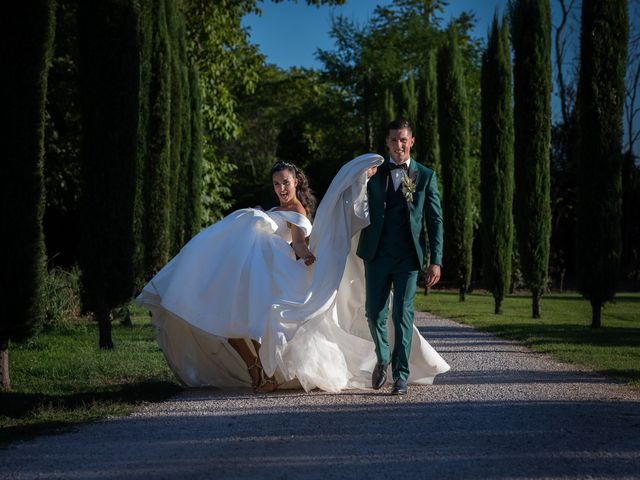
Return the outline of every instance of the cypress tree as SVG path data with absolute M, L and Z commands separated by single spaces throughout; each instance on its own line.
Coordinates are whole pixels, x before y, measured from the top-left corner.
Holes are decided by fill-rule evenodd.
M 447 40 L 438 55 L 438 120 L 442 169 L 445 242 L 444 249 L 444 272 L 455 281 L 459 289 L 460 301 L 464 301 L 471 277 L 472 257 L 472 228 L 468 149 L 469 143 L 468 110 L 465 82 L 461 54 L 458 46 L 457 33 L 454 27 L 450 27 L 447 33 Z
M 37 0 L 30 2 L 18 2 L 12 5 L 12 14 L 4 13 L 2 24 L 2 40 L 0 47 L 0 63 L 3 73 L 2 102 L 6 118 L 10 120 L 4 126 L 0 135 L 3 159 L 0 163 L 0 217 L 2 221 L 0 229 L 0 244 L 3 257 L 0 286 L 3 294 L 0 304 L 0 362 L 2 390 L 10 390 L 9 361 L 9 341 L 23 341 L 32 335 L 43 316 L 42 290 L 44 278 L 45 252 L 42 224 L 44 209 L 43 167 L 45 121 L 44 117 L 47 88 L 47 76 L 53 43 L 55 2 L 51 0 Z
M 383 108 L 379 120 L 380 121 L 379 128 L 379 135 L 376 136 L 377 140 L 377 151 L 386 151 L 386 146 L 385 142 L 386 134 L 386 128 L 391 121 L 398 117 L 398 108 L 396 104 L 396 97 L 393 89 L 385 88 L 383 102 L 384 100 Z
M 423 72 L 423 79 L 419 97 L 417 131 L 416 137 L 420 147 L 418 150 L 418 156 L 417 160 L 437 172 L 439 180 L 440 178 L 440 166 L 438 136 L 437 80 L 436 77 L 436 57 L 434 51 L 430 51 L 427 58 L 426 66 Z
M 384 107 L 385 117 L 384 122 L 385 128 L 393 119 L 397 118 L 397 115 L 393 91 L 389 90 L 390 89 L 385 89 L 384 96 Z
M 148 152 L 143 189 L 144 209 L 143 235 L 145 247 L 145 272 L 148 278 L 160 269 L 168 261 L 170 246 L 170 137 L 171 73 L 169 40 L 165 7 L 165 0 L 152 0 L 154 17 L 152 32 L 151 79 L 149 90 L 150 105 L 148 135 Z
M 79 35 L 83 130 L 81 149 L 84 185 L 83 192 L 83 233 L 80 243 L 79 261 L 82 272 L 82 299 L 84 309 L 93 313 L 99 324 L 99 348 L 112 348 L 110 310 L 129 302 L 133 293 L 133 275 L 134 234 L 133 225 L 137 169 L 136 165 L 139 106 L 138 100 L 140 73 L 139 63 L 138 12 L 132 0 L 109 0 L 102 2 L 81 2 L 79 6 Z
M 175 0 L 165 0 L 165 4 L 168 33 L 170 56 L 170 109 L 169 130 L 170 180 L 170 222 L 169 226 L 170 242 L 170 256 L 174 255 L 179 249 L 178 237 L 181 229 L 180 208 L 180 186 L 182 164 L 181 160 L 182 139 L 183 89 L 180 53 L 180 44 L 179 13 Z
M 579 157 L 578 180 L 577 246 L 577 263 L 579 290 L 592 303 L 592 327 L 600 328 L 602 304 L 614 298 L 621 252 L 622 153 L 621 149 L 623 104 L 625 92 L 624 78 L 625 74 L 628 31 L 628 19 L 627 2 L 616 0 L 584 0 L 582 6 L 580 73 L 578 93 Z
M 133 228 L 134 228 L 134 254 L 133 263 L 135 282 L 135 291 L 141 290 L 145 282 L 145 262 L 144 220 L 145 212 L 144 193 L 143 189 L 149 148 L 148 140 L 149 136 L 150 106 L 151 62 L 151 47 L 153 27 L 153 21 L 152 0 L 139 0 L 140 9 L 139 18 L 139 41 L 140 45 L 139 52 L 140 73 L 139 88 L 139 114 L 138 127 L 136 187 Z
M 188 194 L 188 199 L 185 211 L 185 238 L 188 239 L 192 237 L 200 231 L 202 223 L 202 202 L 201 198 L 202 192 L 203 160 L 202 137 L 202 124 L 200 87 L 198 73 L 196 68 L 192 67 L 189 72 L 190 90 L 190 124 L 191 122 L 190 134 L 191 138 L 188 162 L 187 161 L 189 175 L 186 183 Z
M 408 120 L 411 125 L 417 125 L 418 107 L 418 98 L 415 80 L 413 74 L 410 73 L 407 79 L 402 84 L 402 101 L 403 105 L 402 112 L 402 117 Z
M 515 197 L 518 246 L 524 280 L 532 295 L 532 318 L 540 318 L 540 299 L 547 285 L 551 234 L 550 163 L 551 117 L 550 95 L 552 86 L 550 53 L 551 47 L 551 14 L 548 0 L 516 0 L 511 10 L 514 54 L 514 93 L 516 184 Z
M 180 79 L 181 87 L 180 135 L 181 139 L 180 148 L 180 176 L 178 186 L 178 192 L 176 232 L 176 250 L 179 250 L 189 238 L 185 235 L 188 228 L 187 212 L 190 195 L 188 184 L 190 175 L 190 167 L 189 163 L 190 159 L 191 141 L 191 109 L 189 69 L 187 61 L 186 38 L 186 31 L 184 19 L 181 14 L 178 20 L 178 39 L 177 50 L 179 62 Z
M 512 88 L 509 36 L 508 25 L 504 19 L 501 26 L 496 15 L 494 17 L 486 50 L 482 59 L 481 84 L 481 117 L 482 121 L 481 144 L 481 202 L 483 249 L 483 275 L 487 289 L 491 291 L 494 297 L 496 314 L 502 313 L 502 302 L 510 286 L 513 243 L 513 216 L 512 212 L 513 192 L 513 146 L 514 142 L 513 115 L 511 104 Z
M 439 185 L 439 191 L 443 192 L 441 180 L 442 181 L 439 155 L 437 110 L 437 91 L 436 68 L 436 60 L 435 51 L 431 50 L 428 54 L 425 67 L 422 72 L 422 79 L 420 83 L 418 101 L 416 132 L 416 157 L 418 162 L 431 168 L 436 172 Z M 429 289 L 425 287 L 425 294 L 428 294 Z
M 635 164 L 636 157 L 633 153 L 633 151 L 628 149 L 623 155 L 622 178 L 622 225 L 621 223 L 622 239 L 621 264 L 623 269 L 621 272 L 622 278 L 635 279 L 635 290 L 640 290 L 640 278 L 636 272 L 640 272 L 640 259 L 638 253 L 640 246 L 640 216 L 636 207 L 640 204 L 640 167 Z

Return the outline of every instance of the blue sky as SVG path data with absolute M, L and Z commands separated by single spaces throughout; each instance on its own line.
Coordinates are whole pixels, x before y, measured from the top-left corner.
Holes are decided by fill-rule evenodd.
M 258 3 L 263 15 L 248 15 L 243 20 L 243 25 L 249 28 L 252 43 L 258 45 L 260 50 L 266 56 L 266 61 L 285 69 L 295 66 L 319 69 L 323 66 L 314 56 L 318 49 L 331 50 L 335 47 L 329 35 L 332 16 L 342 15 L 364 25 L 371 16 L 376 6 L 390 4 L 392 0 L 347 0 L 343 6 L 324 6 L 318 7 L 308 6 L 305 0 L 286 0 L 276 4 L 268 0 L 264 0 Z M 474 33 L 475 38 L 485 39 L 496 8 L 501 15 L 509 0 L 450 0 L 443 16 L 444 24 L 464 11 L 474 11 L 477 22 Z M 558 96 L 554 86 L 552 97 L 552 107 L 556 121 L 560 117 Z M 554 25 L 558 22 L 560 13 L 556 0 L 551 0 L 552 18 Z M 578 36 L 576 33 L 568 48 L 576 53 Z M 567 53 L 567 60 L 571 60 L 571 54 Z M 640 149 L 640 141 L 635 147 Z
M 243 25 L 249 27 L 252 43 L 257 44 L 269 63 L 273 63 L 285 69 L 294 66 L 313 68 L 320 68 L 321 64 L 315 57 L 315 53 L 318 48 L 329 50 L 333 49 L 333 41 L 329 36 L 332 15 L 342 15 L 363 25 L 371 17 L 376 5 L 390 4 L 391 0 L 347 0 L 344 6 L 309 7 L 304 0 L 295 1 L 290 0 L 275 4 L 266 0 L 260 4 L 262 16 L 250 15 L 243 20 Z M 475 33 L 479 37 L 484 38 L 496 7 L 502 11 L 507 2 L 506 0 L 451 0 L 444 15 L 445 22 L 464 11 L 473 10 L 478 20 Z

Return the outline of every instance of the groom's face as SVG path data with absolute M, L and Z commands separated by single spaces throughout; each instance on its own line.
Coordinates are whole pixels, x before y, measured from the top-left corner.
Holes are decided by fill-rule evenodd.
M 404 128 L 397 130 L 389 130 L 386 140 L 388 150 L 393 161 L 397 164 L 401 164 L 407 161 L 410 156 L 410 151 L 415 139 L 414 138 L 409 129 Z

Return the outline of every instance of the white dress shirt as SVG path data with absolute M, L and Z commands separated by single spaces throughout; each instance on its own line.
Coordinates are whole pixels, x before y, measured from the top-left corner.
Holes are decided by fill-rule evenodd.
M 390 171 L 395 191 L 398 189 L 401 184 L 404 173 L 404 169 L 398 168 L 399 169 L 394 169 Z M 409 169 L 411 159 L 410 157 L 405 163 Z M 389 163 L 396 164 L 392 159 Z

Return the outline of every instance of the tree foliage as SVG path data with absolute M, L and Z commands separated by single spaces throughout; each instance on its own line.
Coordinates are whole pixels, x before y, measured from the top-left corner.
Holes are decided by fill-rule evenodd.
M 42 224 L 44 209 L 43 169 L 45 115 L 45 103 L 47 88 L 47 77 L 53 42 L 55 2 L 49 0 L 40 0 L 26 4 L 16 4 L 12 15 L 5 15 L 2 24 L 3 35 L 0 50 L 0 63 L 3 71 L 2 102 L 8 122 L 2 130 L 0 137 L 4 158 L 0 165 L 0 177 L 2 184 L 0 191 L 1 245 L 4 258 L 0 284 L 3 292 L 0 326 L 0 365 L 2 372 L 2 389 L 10 389 L 8 357 L 9 340 L 20 341 L 32 335 L 43 316 L 42 294 L 45 254 Z
M 504 18 L 501 25 L 495 15 L 490 32 L 487 47 L 483 57 L 481 82 L 482 100 L 482 115 L 481 204 L 483 243 L 483 277 L 486 288 L 492 292 L 495 302 L 495 314 L 502 313 L 502 302 L 509 289 L 511 278 L 511 266 L 513 243 L 513 146 L 514 142 L 512 100 L 512 85 L 508 21 Z
M 133 261 L 134 245 L 133 222 L 137 173 L 136 163 L 139 110 L 139 82 L 140 78 L 138 21 L 139 12 L 131 0 L 111 0 L 103 2 L 81 2 L 79 9 L 79 26 L 83 128 L 81 151 L 83 174 L 83 229 L 79 258 L 82 271 L 82 300 L 84 309 L 93 313 L 98 321 L 100 334 L 99 344 L 101 348 L 112 348 L 110 313 L 112 309 L 128 302 L 133 294 L 134 280 Z
M 144 205 L 144 217 L 143 236 L 145 248 L 144 257 L 144 270 L 147 276 L 156 272 L 168 261 L 171 244 L 171 234 L 169 227 L 171 220 L 171 193 L 170 182 L 171 154 L 170 150 L 171 100 L 171 47 L 165 6 L 166 0 L 153 0 L 153 6 L 151 52 L 151 73 L 148 91 L 150 102 L 148 132 L 148 146 L 143 189 Z
M 469 170 L 469 133 L 467 96 L 462 59 L 455 28 L 449 27 L 448 40 L 443 46 L 438 56 L 438 119 L 442 168 L 444 224 L 445 229 L 444 266 L 449 278 L 453 280 L 459 289 L 461 302 L 465 300 L 465 295 L 470 283 L 472 263 L 472 227 Z
M 540 297 L 547 287 L 550 247 L 551 225 L 550 172 L 551 106 L 550 102 L 551 88 L 551 14 L 548 0 L 516 0 L 511 10 L 514 51 L 514 78 L 516 153 L 516 214 L 519 254 L 524 280 L 532 295 L 532 318 L 540 318 Z
M 579 290 L 592 303 L 592 327 L 599 327 L 602 303 L 612 300 L 615 294 L 621 250 L 621 211 L 622 189 L 621 177 L 622 161 L 622 121 L 628 25 L 627 3 L 616 0 L 583 0 L 582 14 L 580 74 L 578 94 L 579 136 L 579 174 L 577 239 Z
M 190 102 L 188 106 L 190 113 L 189 121 L 191 125 L 189 130 L 190 138 L 190 147 L 188 151 L 186 189 L 187 187 L 186 202 L 184 216 L 184 226 L 185 238 L 189 239 L 199 232 L 201 227 L 202 207 L 201 199 L 203 170 L 202 133 L 202 108 L 201 103 L 198 72 L 196 67 L 192 66 L 189 70 L 190 96 Z
M 417 160 L 421 163 L 433 169 L 437 173 L 440 180 L 440 159 L 438 133 L 437 65 L 435 51 L 430 51 L 426 64 L 421 73 L 422 80 L 419 93 L 418 116 L 416 124 L 416 136 L 420 142 L 417 149 Z
M 203 214 L 202 222 L 206 224 L 221 217 L 230 206 L 230 183 L 235 166 L 221 153 L 220 146 L 239 137 L 241 126 L 237 113 L 239 95 L 253 92 L 258 80 L 257 71 L 263 60 L 256 47 L 249 42 L 247 32 L 241 25 L 242 15 L 256 11 L 256 0 L 246 0 L 213 2 L 206 0 L 189 0 L 184 3 L 184 13 L 186 21 L 187 45 L 187 54 L 199 71 L 202 105 L 204 174 L 202 190 Z
M 69 267 L 76 262 L 78 242 L 81 230 L 80 211 L 80 200 L 82 192 L 81 169 L 79 150 L 82 125 L 80 108 L 77 33 L 77 0 L 57 0 L 54 42 L 50 68 L 48 74 L 48 83 L 46 109 L 44 180 L 46 195 L 46 203 L 43 224 L 46 246 L 50 264 Z

